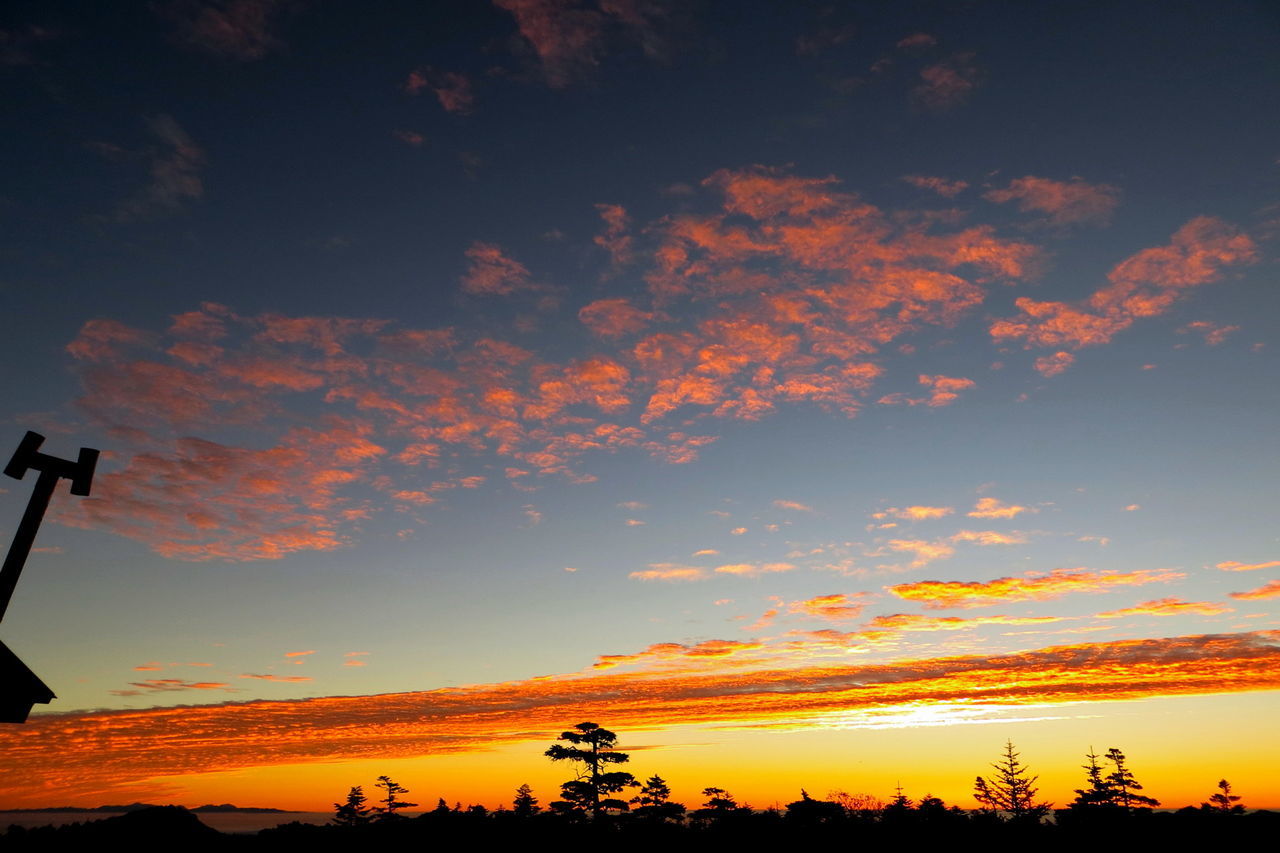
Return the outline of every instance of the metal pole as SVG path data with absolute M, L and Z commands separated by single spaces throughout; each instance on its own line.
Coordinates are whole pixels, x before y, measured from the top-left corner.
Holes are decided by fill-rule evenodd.
M 10 601 L 55 487 L 61 477 L 56 470 L 42 470 L 30 498 L 25 512 L 15 534 L 0 573 L 0 620 L 2 620 Z

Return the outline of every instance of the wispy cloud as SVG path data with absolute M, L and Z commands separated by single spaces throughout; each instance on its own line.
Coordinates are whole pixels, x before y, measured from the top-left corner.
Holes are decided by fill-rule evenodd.
M 921 601 L 927 609 L 967 608 L 982 607 L 1010 601 L 1047 600 L 1074 593 L 1105 591 L 1115 587 L 1161 583 L 1185 577 L 1183 573 L 1166 570 L 1141 570 L 1130 572 L 1096 571 L 1085 569 L 1056 569 L 1046 574 L 1031 572 L 1022 577 L 1005 577 L 983 582 L 941 581 L 924 581 L 887 587 L 888 591 L 903 599 Z
M 682 582 L 702 580 L 708 577 L 708 572 L 704 568 L 667 563 L 650 564 L 650 569 L 630 572 L 629 577 L 633 579 L 644 581 Z
M 1256 589 L 1244 592 L 1233 593 L 1229 593 L 1230 597 L 1241 600 L 1266 599 L 1280 597 L 1280 579 L 1271 581 Z
M 985 497 L 978 500 L 973 509 L 966 515 L 976 518 L 1012 518 L 1024 512 L 1035 512 L 1035 508 L 1013 504 L 1006 504 L 995 498 Z
M 147 121 L 148 127 L 157 144 L 150 150 L 149 183 L 136 194 L 120 203 L 115 210 L 114 219 L 123 222 L 129 222 L 178 211 L 186 202 L 202 198 L 204 190 L 201 173 L 206 163 L 205 153 L 171 116 L 161 115 Z
M 1176 597 L 1168 597 L 1144 602 L 1132 607 L 1098 613 L 1097 618 L 1121 618 L 1131 616 L 1169 616 L 1192 615 L 1216 615 L 1233 612 L 1233 608 L 1220 604 L 1209 602 L 1188 602 Z
M 158 6 L 160 12 L 177 26 L 179 38 L 188 44 L 213 54 L 242 61 L 259 60 L 282 45 L 272 30 L 278 19 L 292 5 L 289 0 L 175 0 Z
M 978 86 L 980 76 L 971 53 L 955 54 L 948 60 L 927 66 L 919 72 L 920 82 L 911 92 L 914 102 L 927 109 L 937 112 L 947 111 L 964 103 Z
M 1119 201 L 1120 192 L 1117 188 L 1104 184 L 1090 184 L 1079 178 L 1063 181 L 1031 176 L 1013 179 L 1006 188 L 993 189 L 984 194 L 984 198 L 997 203 L 1016 202 L 1020 211 L 1043 214 L 1048 224 L 1063 225 L 1087 222 L 1106 225 Z
M 1227 561 L 1216 564 L 1216 568 L 1226 571 L 1249 571 L 1280 567 L 1280 560 L 1255 563 L 1244 563 L 1236 561 Z

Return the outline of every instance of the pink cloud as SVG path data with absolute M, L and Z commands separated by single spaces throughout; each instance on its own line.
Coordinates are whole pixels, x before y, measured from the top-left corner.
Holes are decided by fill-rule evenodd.
M 178 26 L 180 37 L 185 41 L 208 52 L 233 59 L 247 61 L 260 59 L 282 44 L 271 31 L 276 19 L 290 7 L 288 0 L 184 0 L 162 7 L 161 11 Z
M 476 241 L 465 251 L 470 265 L 462 279 L 463 291 L 472 295 L 507 295 L 520 291 L 534 290 L 538 288 L 531 280 L 529 270 L 521 263 L 507 256 L 498 245 Z
M 911 91 L 914 102 L 927 109 L 938 112 L 949 110 L 965 102 L 978 85 L 979 75 L 971 53 L 955 55 L 948 60 L 927 66 L 920 71 L 921 82 Z
M 470 113 L 474 105 L 474 93 L 470 78 L 461 72 L 442 71 L 427 67 L 411 71 L 404 84 L 404 90 L 413 96 L 428 88 L 436 96 L 442 108 L 449 112 L 464 114 Z
M 1006 188 L 989 190 L 983 197 L 997 203 L 1016 202 L 1020 211 L 1044 214 L 1051 225 L 1063 225 L 1087 222 L 1106 225 L 1119 201 L 1120 192 L 1117 188 L 1104 184 L 1090 184 L 1079 178 L 1073 178 L 1069 181 L 1060 181 L 1032 176 L 1026 176 L 1011 181 Z
M 902 176 L 902 180 L 918 188 L 931 191 L 947 198 L 953 198 L 968 188 L 969 184 L 962 180 L 950 180 L 939 177 L 916 175 Z

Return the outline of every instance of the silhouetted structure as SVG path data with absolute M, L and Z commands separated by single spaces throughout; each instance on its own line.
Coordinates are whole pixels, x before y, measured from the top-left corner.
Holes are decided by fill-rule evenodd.
M 6 475 L 21 480 L 30 468 L 40 472 L 25 512 L 18 526 L 0 573 L 0 620 L 4 616 L 56 485 L 61 478 L 71 479 L 70 493 L 81 496 L 88 496 L 99 453 L 98 449 L 80 448 L 78 459 L 74 462 L 37 452 L 45 437 L 28 430 L 4 471 Z M 56 696 L 8 648 L 0 645 L 0 722 L 24 723 L 34 703 L 46 704 Z

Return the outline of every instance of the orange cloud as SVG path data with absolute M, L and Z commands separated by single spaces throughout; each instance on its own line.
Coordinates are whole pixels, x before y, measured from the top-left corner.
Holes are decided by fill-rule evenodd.
M 1037 358 L 1034 363 L 1035 369 L 1043 375 L 1047 377 L 1058 375 L 1064 372 L 1074 364 L 1075 356 L 1068 352 L 1060 351 L 1055 353 Z
M 996 341 L 1024 340 L 1026 346 L 1078 348 L 1108 343 L 1113 337 L 1138 319 L 1164 314 L 1188 289 L 1220 280 L 1227 268 L 1257 262 L 1256 246 L 1250 238 L 1228 224 L 1211 217 L 1198 217 L 1188 222 L 1173 235 L 1169 245 L 1144 250 L 1124 260 L 1109 272 L 1110 283 L 1080 303 L 1044 302 L 1025 297 L 1015 300 L 1022 316 L 993 322 L 989 332 Z
M 283 655 L 287 658 L 292 658 L 306 656 L 315 654 L 315 650 L 304 650 L 306 651 L 287 652 Z
M 989 545 L 1024 544 L 1028 541 L 1023 535 L 1017 533 L 1009 534 L 1000 533 L 995 531 L 976 531 L 962 530 L 950 537 L 951 542 L 969 542 L 984 546 Z
M 652 313 L 639 310 L 633 306 L 629 300 L 622 298 L 599 299 L 583 307 L 578 314 L 579 320 L 595 334 L 602 337 L 613 338 L 636 334 L 646 328 L 655 317 Z
M 858 618 L 867 605 L 857 600 L 866 594 L 832 594 L 819 596 L 802 601 L 792 602 L 789 606 L 790 613 L 831 621 L 844 621 Z
M 807 505 L 795 501 L 783 500 L 775 500 L 772 505 L 778 508 L 802 512 L 814 513 L 814 509 Z
M 1031 176 L 1015 179 L 1005 189 L 994 189 L 984 194 L 984 198 L 997 203 L 1017 202 L 1020 211 L 1046 214 L 1048 223 L 1062 225 L 1086 222 L 1105 224 L 1119 201 L 1120 190 L 1107 184 L 1089 184 L 1077 177 L 1065 182 Z
M 910 563 L 909 568 L 920 568 L 936 560 L 948 558 L 954 554 L 954 549 L 942 542 L 930 542 L 922 540 L 908 540 L 892 539 L 886 543 L 889 548 L 895 551 L 912 553 L 916 558 Z
M 1280 560 L 1257 563 L 1249 564 L 1234 561 L 1227 561 L 1216 564 L 1216 568 L 1226 571 L 1250 571 L 1277 567 L 1280 566 Z
M 908 520 L 924 520 L 944 517 L 954 512 L 953 507 L 940 507 L 920 505 L 915 505 L 902 508 L 891 507 L 881 512 L 873 513 L 871 518 L 880 519 L 891 517 Z
M 968 188 L 969 184 L 962 180 L 949 180 L 939 177 L 915 175 L 902 176 L 902 180 L 918 188 L 931 191 L 948 198 L 952 198 Z
M 623 206 L 610 204 L 597 204 L 596 208 L 605 224 L 605 230 L 593 238 L 593 242 L 608 253 L 613 267 L 617 268 L 630 263 L 633 259 L 632 238 L 629 234 L 630 220 Z
M 971 379 L 955 377 L 920 375 L 917 382 L 931 391 L 930 396 L 923 398 L 911 398 L 900 392 L 891 393 L 880 398 L 878 402 L 882 404 L 906 404 L 912 406 L 922 404 L 932 408 L 948 405 L 959 398 L 959 391 L 974 387 L 976 383 Z
M 1120 618 L 1130 616 L 1175 616 L 1191 614 L 1202 615 L 1216 615 L 1233 612 L 1233 608 L 1209 602 L 1187 602 L 1174 596 L 1141 603 L 1133 607 L 1098 613 L 1097 618 Z
M 1217 346 L 1233 333 L 1239 331 L 1240 327 L 1235 325 L 1225 326 L 1206 321 L 1194 321 L 1177 330 L 1181 334 L 1193 332 L 1203 334 L 1207 344 L 1211 346 Z
M 995 498 L 985 497 L 978 500 L 973 510 L 969 512 L 968 516 L 976 518 L 1012 518 L 1023 512 L 1036 512 L 1033 508 L 1017 505 L 1007 505 Z
M 1114 587 L 1160 583 L 1185 577 L 1183 573 L 1164 570 L 1140 570 L 1126 573 L 1080 569 L 1055 569 L 1047 574 L 1030 572 L 1023 577 L 1004 577 L 985 582 L 925 581 L 887 587 L 888 591 L 903 599 L 922 601 L 927 609 L 967 608 L 982 607 L 1009 601 L 1049 600 L 1073 593 L 1106 591 Z
M 884 631 L 925 631 L 958 630 L 991 624 L 1020 625 L 1062 621 L 1062 617 L 1014 617 L 1001 615 L 970 617 L 937 617 L 924 615 L 900 613 L 875 617 L 869 622 L 864 630 L 871 632 Z
M 705 579 L 708 575 L 705 569 L 666 563 L 651 564 L 651 569 L 630 572 L 629 577 L 633 579 L 646 581 L 685 582 Z
M 713 639 L 690 645 L 675 643 L 663 643 L 653 644 L 641 652 L 629 655 L 600 655 L 591 668 L 596 670 L 613 668 L 618 666 L 642 663 L 648 665 L 669 663 L 675 661 L 687 661 L 691 659 L 722 659 L 761 648 L 760 642 Z
M 565 708 L 574 708 L 575 719 L 600 719 L 624 731 L 689 725 L 774 726 L 804 724 L 835 712 L 904 709 L 942 703 L 1011 707 L 1280 689 L 1280 645 L 1273 631 L 1058 646 L 1004 655 L 953 656 L 873 665 L 850 665 L 846 657 L 789 668 L 717 671 L 703 666 L 619 672 L 593 671 L 579 675 L 381 695 L 249 702 L 145 710 L 36 715 L 20 730 L 0 731 L 0 796 L 14 807 L 45 803 L 51 789 L 65 802 L 93 804 L 120 792 L 150 791 L 156 778 L 286 764 L 366 758 L 373 752 L 389 759 L 489 749 L 505 743 L 549 740 L 565 727 Z M 707 662 L 726 649 L 707 648 Z
M 1242 600 L 1275 598 L 1280 596 L 1280 579 L 1271 581 L 1256 589 L 1247 592 L 1229 593 L 1230 597 Z
M 271 674 L 258 674 L 246 673 L 239 676 L 241 678 L 262 680 L 274 682 L 293 683 L 309 682 L 315 680 L 311 677 L 303 676 L 282 676 Z
M 797 567 L 792 564 L 781 562 L 753 564 L 728 564 L 714 568 L 714 573 L 754 577 L 759 575 L 792 571 Z
M 140 682 L 131 682 L 130 686 L 137 689 L 129 690 L 110 690 L 111 694 L 119 696 L 136 696 L 159 692 L 172 692 L 190 690 L 222 690 L 228 692 L 236 692 L 225 683 L 213 682 L 195 682 L 173 678 L 164 679 L 150 679 Z

